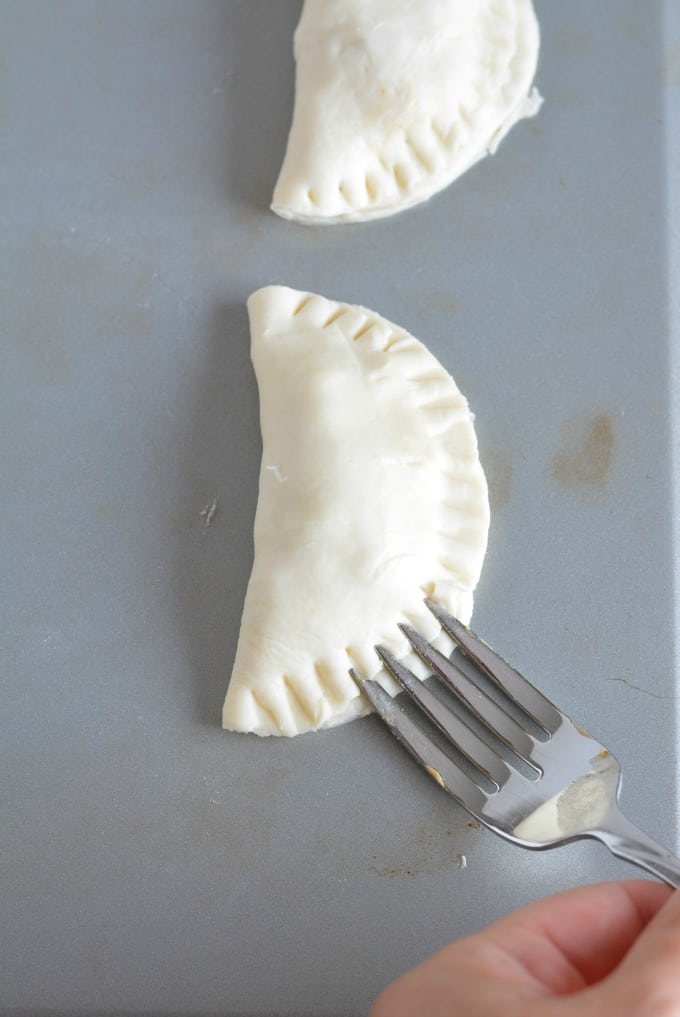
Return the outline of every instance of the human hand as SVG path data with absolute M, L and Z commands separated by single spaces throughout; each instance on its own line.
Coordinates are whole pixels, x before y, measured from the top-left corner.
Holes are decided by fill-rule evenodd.
M 454 942 L 391 984 L 377 1000 L 369 1017 L 610 1017 L 680 1017 L 680 892 L 654 882 L 632 881 L 585 887 L 555 895 L 525 907 L 471 936 Z

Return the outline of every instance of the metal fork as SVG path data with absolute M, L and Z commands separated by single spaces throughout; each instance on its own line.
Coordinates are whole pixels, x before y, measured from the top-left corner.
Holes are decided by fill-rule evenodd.
M 671 885 L 680 887 L 680 860 L 628 821 L 618 808 L 621 766 L 610 752 L 546 698 L 531 683 L 470 630 L 429 598 L 425 603 L 460 650 L 493 682 L 494 696 L 490 696 L 478 683 L 407 625 L 400 626 L 416 653 L 474 717 L 470 726 L 437 695 L 383 647 L 375 648 L 386 669 L 453 746 L 455 759 L 375 680 L 368 679 L 354 668 L 349 673 L 399 741 L 410 751 L 435 781 L 481 823 L 505 839 L 529 849 L 546 849 L 588 836 L 602 841 L 614 855 L 640 866 Z M 496 693 L 499 689 L 507 699 L 505 709 Z M 512 752 L 498 751 L 501 742 Z M 477 727 L 489 741 L 474 732 Z

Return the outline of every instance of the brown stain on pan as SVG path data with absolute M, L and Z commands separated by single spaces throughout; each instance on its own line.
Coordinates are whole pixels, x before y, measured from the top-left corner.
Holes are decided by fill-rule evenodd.
M 615 442 L 614 431 L 611 419 L 607 414 L 598 414 L 584 421 L 573 422 L 565 428 L 562 446 L 552 460 L 552 477 L 560 483 L 570 488 L 597 488 L 603 484 L 609 472 Z
M 369 871 L 378 876 L 390 878 L 432 875 L 441 870 L 466 869 L 468 854 L 474 847 L 481 824 L 468 822 L 463 828 L 452 827 L 440 829 L 425 821 L 409 835 L 401 828 L 395 839 L 393 852 L 389 854 L 371 854 Z

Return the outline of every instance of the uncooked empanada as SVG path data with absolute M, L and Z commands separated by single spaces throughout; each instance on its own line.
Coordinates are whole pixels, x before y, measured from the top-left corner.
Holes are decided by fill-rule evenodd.
M 309 223 L 362 221 L 388 215 L 423 201 L 452 181 L 495 147 L 515 122 L 538 111 L 541 99 L 531 88 L 538 60 L 539 30 L 530 0 L 306 0 L 295 36 L 296 86 L 294 114 L 286 154 L 270 207 L 280 216 Z
M 253 360 L 259 387 L 263 449 L 255 527 L 255 558 L 247 591 L 235 663 L 224 706 L 223 725 L 232 730 L 288 735 L 333 726 L 368 711 L 347 671 L 353 665 L 393 689 L 372 647 L 379 642 L 403 659 L 409 647 L 397 623 L 408 620 L 430 639 L 441 629 L 422 601 L 427 594 L 467 623 L 485 552 L 489 520 L 487 490 L 468 404 L 447 372 L 418 340 L 372 311 L 274 285 L 255 292 L 248 301 Z

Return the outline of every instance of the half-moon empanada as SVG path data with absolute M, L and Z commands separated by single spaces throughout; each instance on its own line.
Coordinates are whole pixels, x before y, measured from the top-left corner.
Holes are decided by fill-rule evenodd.
M 422 601 L 429 595 L 467 623 L 486 548 L 489 519 L 487 490 L 468 404 L 447 372 L 418 340 L 372 311 L 274 285 L 255 292 L 248 300 L 253 360 L 259 387 L 263 448 L 255 526 L 255 558 L 247 591 L 236 658 L 223 712 L 223 727 L 238 731 L 290 735 L 335 725 L 369 711 L 347 671 L 353 665 L 391 686 L 372 647 L 379 642 L 403 659 L 409 648 L 397 622 L 410 620 L 428 639 L 437 636 L 439 625 Z
M 286 153 L 270 207 L 280 216 L 308 223 L 362 221 L 392 214 L 429 198 L 455 179 L 486 154 L 492 152 L 515 122 L 538 111 L 541 99 L 531 87 L 538 59 L 539 30 L 530 0 L 306 0 L 295 35 L 296 87 L 294 114 Z

